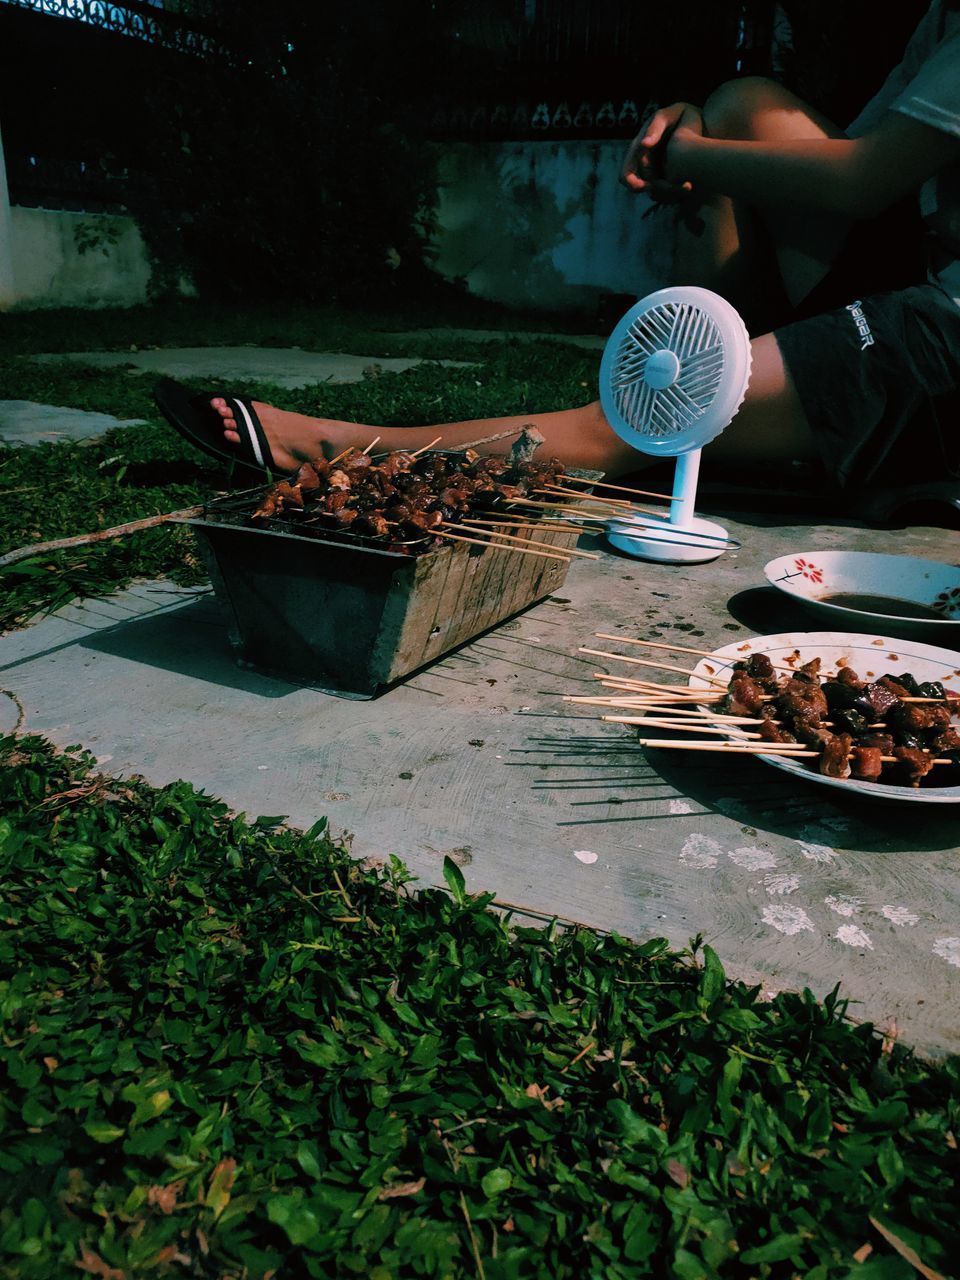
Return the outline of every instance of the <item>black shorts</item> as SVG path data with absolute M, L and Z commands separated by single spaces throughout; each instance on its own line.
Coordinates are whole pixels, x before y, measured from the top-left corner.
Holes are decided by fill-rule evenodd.
M 798 318 L 774 331 L 780 351 L 799 395 L 829 477 L 840 486 L 854 490 L 870 485 L 903 485 L 943 479 L 960 471 L 960 433 L 944 411 L 948 403 L 955 418 L 960 387 L 960 309 L 939 286 L 924 281 L 919 253 L 909 256 L 923 241 L 912 226 L 884 217 L 863 234 L 857 226 L 830 272 L 797 309 Z

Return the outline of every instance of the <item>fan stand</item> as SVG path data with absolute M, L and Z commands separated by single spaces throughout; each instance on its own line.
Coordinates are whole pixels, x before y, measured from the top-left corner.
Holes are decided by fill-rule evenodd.
M 607 536 L 611 544 L 637 558 L 671 564 L 709 562 L 719 557 L 731 544 L 727 530 L 719 524 L 695 515 L 695 499 L 702 450 L 698 449 L 677 456 L 669 516 L 665 518 L 650 514 L 611 519 L 607 524 Z

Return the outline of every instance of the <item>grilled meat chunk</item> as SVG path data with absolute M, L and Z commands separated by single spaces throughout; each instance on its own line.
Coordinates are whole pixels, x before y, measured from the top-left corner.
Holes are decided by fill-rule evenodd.
M 822 743 L 819 764 L 819 771 L 822 775 L 835 778 L 848 778 L 851 774 L 850 756 L 852 741 L 850 734 L 839 734 L 837 735 L 828 735 L 827 740 Z
M 895 746 L 892 753 L 899 763 L 897 767 L 901 777 L 905 776 L 907 784 L 914 787 L 919 786 L 920 781 L 930 770 L 933 766 L 933 756 L 919 749 L 901 746 Z
M 882 753 L 878 747 L 853 746 L 851 753 L 851 774 L 855 779 L 867 781 L 875 781 L 880 777 L 883 766 L 881 757 Z
M 755 716 L 768 699 L 768 694 L 757 681 L 753 679 L 743 671 L 737 671 L 731 679 L 728 687 L 727 704 L 730 714 Z

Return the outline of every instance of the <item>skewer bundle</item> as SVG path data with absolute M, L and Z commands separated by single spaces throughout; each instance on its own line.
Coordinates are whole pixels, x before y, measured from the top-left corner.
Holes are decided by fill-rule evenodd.
M 431 452 L 439 438 L 420 450 L 373 455 L 375 439 L 363 451 L 351 447 L 329 460 L 320 457 L 302 465 L 295 474 L 266 488 L 247 520 L 303 534 L 329 534 L 348 542 L 359 534 L 365 543 L 378 542 L 394 550 L 415 554 L 436 545 L 438 540 L 477 545 L 568 563 L 575 557 L 597 559 L 597 554 L 556 545 L 555 534 L 584 529 L 601 532 L 601 527 L 584 523 L 608 509 L 591 502 L 581 490 L 558 484 L 571 479 L 558 459 L 513 462 L 503 457 L 482 457 L 470 448 L 457 453 Z M 557 496 L 544 503 L 528 495 L 556 489 Z
M 699 688 L 594 672 L 602 691 L 595 695 L 569 695 L 564 701 L 601 708 L 603 721 L 698 736 L 639 738 L 644 747 L 746 755 L 755 754 L 816 761 L 820 773 L 834 777 L 881 781 L 915 786 L 936 765 L 960 765 L 960 735 L 951 717 L 960 700 L 950 699 L 937 681 L 919 685 L 907 672 L 868 683 L 847 666 L 820 676 L 820 660 L 775 665 L 762 653 L 736 663 L 730 680 L 673 664 L 581 646 L 581 652 L 630 665 L 698 677 L 714 687 Z M 704 650 L 596 632 L 597 638 L 716 659 L 719 668 L 730 661 Z

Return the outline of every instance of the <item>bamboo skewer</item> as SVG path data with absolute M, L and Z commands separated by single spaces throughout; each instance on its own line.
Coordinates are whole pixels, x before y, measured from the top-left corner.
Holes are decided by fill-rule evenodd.
M 646 696 L 626 697 L 620 695 L 600 696 L 576 695 L 564 695 L 562 700 L 582 704 L 616 706 L 641 710 L 650 710 L 690 720 L 711 723 L 745 724 L 758 725 L 765 723 L 781 724 L 782 720 L 777 717 L 749 716 L 703 710 L 677 703 L 669 699 L 651 698 Z M 885 721 L 870 722 L 866 727 L 871 730 L 885 727 Z M 819 722 L 828 728 L 834 723 L 829 719 Z
M 669 664 L 655 662 L 648 660 L 631 657 L 593 649 L 581 645 L 579 652 L 624 662 L 631 664 L 654 668 L 691 676 L 698 674 L 691 670 Z M 726 689 L 727 682 L 712 676 L 705 676 L 704 678 L 715 684 L 721 685 Z
M 530 555 L 562 561 L 569 564 L 571 558 L 566 554 L 555 554 L 524 547 L 491 542 L 486 539 L 468 537 L 450 532 L 443 528 L 430 531 L 439 536 L 455 541 L 496 549 Z
M 506 544 L 513 545 L 520 543 L 534 547 L 553 548 L 556 553 L 566 556 L 588 558 L 596 560 L 601 559 L 598 554 L 571 548 L 560 548 L 551 543 L 525 537 L 512 533 L 500 533 L 490 529 L 474 529 L 474 525 L 453 524 L 444 526 L 457 531 L 475 532 L 490 540 L 492 545 L 503 545 L 492 540 L 498 538 L 504 540 Z
M 553 521 L 548 518 L 536 521 L 517 516 L 500 515 L 487 518 L 475 516 L 461 517 L 463 523 L 470 524 L 496 526 L 506 525 L 514 527 L 551 532 L 567 532 L 572 529 L 579 531 L 601 533 L 605 530 L 600 526 L 587 526 L 574 523 L 570 521 Z
M 684 750 L 715 751 L 724 751 L 734 754 L 775 754 L 782 757 L 793 758 L 818 758 L 821 753 L 807 748 L 796 749 L 793 744 L 761 743 L 752 742 L 741 744 L 730 742 L 692 742 L 688 740 L 654 739 L 638 739 L 639 745 Z M 935 758 L 932 763 L 938 765 L 955 763 L 947 758 Z M 881 756 L 882 763 L 898 763 L 897 758 L 892 756 Z
M 661 521 L 664 513 L 624 501 L 589 495 L 581 495 L 576 491 L 553 486 L 542 486 L 531 491 L 537 493 L 555 494 L 560 498 L 572 498 L 577 500 L 578 505 L 591 507 L 596 511 L 603 512 L 607 519 L 626 519 L 636 515 L 655 516 Z
M 610 514 L 607 509 L 587 504 L 582 500 L 576 504 L 561 501 L 551 502 L 513 497 L 509 499 L 511 505 L 530 507 L 544 510 L 565 512 L 588 517 L 610 519 Z
M 776 719 L 765 720 L 742 717 L 719 717 L 686 718 L 674 712 L 664 712 L 660 714 L 637 716 L 616 716 L 608 714 L 601 716 L 602 720 L 618 723 L 647 726 L 652 725 L 659 727 L 673 727 L 692 732 L 700 731 L 730 733 L 734 726 L 771 724 L 775 726 L 783 725 L 783 721 Z M 834 722 L 829 720 L 819 721 L 818 727 L 830 729 L 834 728 Z M 741 730 L 744 737 L 755 738 L 761 735 L 745 730 Z M 867 727 L 874 730 L 885 728 L 883 724 L 874 724 Z
M 719 690 L 690 688 L 686 686 L 659 684 L 614 677 L 602 672 L 594 672 L 594 677 L 605 687 L 627 691 L 635 690 L 639 693 L 652 692 L 654 701 L 684 703 L 705 703 L 722 701 L 726 693 Z M 945 699 L 911 696 L 897 699 L 902 703 L 932 704 L 943 706 L 954 707 L 955 711 L 960 712 L 960 698 L 949 697 Z M 706 676 L 702 679 L 711 679 L 715 683 L 722 683 L 715 678 Z M 676 691 L 668 696 L 661 696 L 667 690 Z M 582 650 L 593 654 L 599 652 L 592 650 Z M 777 695 L 771 695 L 772 702 Z M 603 655 L 617 657 L 621 655 Z
M 706 713 L 696 714 L 685 709 L 655 704 L 623 702 L 615 700 L 585 700 L 613 708 L 620 707 L 629 711 L 645 711 L 645 715 L 616 717 L 620 723 L 644 724 L 653 723 L 653 717 L 670 717 L 675 725 L 694 728 L 703 725 L 738 726 L 742 725 L 757 726 L 767 723 L 777 726 L 785 724 L 781 718 L 764 718 Z M 887 730 L 886 722 L 872 722 L 865 727 L 869 730 L 878 731 Z M 834 721 L 827 719 L 819 722 L 818 727 L 832 729 L 836 726 Z M 611 715 L 603 719 L 614 719 Z
M 578 491 L 567 488 L 556 484 L 552 485 L 545 484 L 534 491 L 575 497 L 582 502 L 586 502 L 605 507 L 610 506 L 635 510 L 637 505 L 622 499 L 614 499 L 601 496 L 582 494 Z
M 722 666 L 732 662 L 729 656 L 723 657 L 713 652 L 691 647 L 604 633 L 594 633 L 595 637 L 643 647 L 648 647 L 676 653 L 683 653 L 715 660 Z M 775 670 L 796 673 L 799 667 L 786 664 L 771 663 Z M 732 661 L 746 661 L 749 655 L 745 654 L 743 659 L 732 659 Z
M 603 672 L 593 672 L 594 677 L 606 687 L 628 690 L 663 692 L 668 690 L 673 691 L 669 697 L 660 699 L 664 701 L 707 703 L 720 701 L 727 695 L 719 690 L 690 688 L 686 686 L 659 684 L 611 676 Z M 960 697 L 949 697 L 945 699 L 911 696 L 899 698 L 902 703 L 934 704 L 945 706 L 955 706 L 956 711 L 960 712 Z M 701 677 L 705 679 L 714 679 L 711 677 Z M 713 683 L 721 683 L 715 679 Z M 608 655 L 616 657 L 621 655 Z M 586 652 L 598 652 L 592 650 Z
M 706 658 L 711 658 L 722 664 L 732 661 L 729 657 L 721 657 L 714 652 L 693 647 L 606 633 L 593 633 L 596 638 L 612 640 L 627 644 L 658 649 L 676 653 L 683 653 Z M 772 664 L 775 668 L 785 670 L 796 670 L 788 665 L 780 664 Z M 743 660 L 746 661 L 749 655 L 745 654 Z
M 332 458 L 330 459 L 329 464 L 331 467 L 343 458 L 353 450 L 356 446 L 350 445 Z
M 582 484 L 594 488 L 598 488 L 632 494 L 642 497 L 656 498 L 671 503 L 673 499 L 671 495 L 636 489 L 626 486 L 613 484 L 608 482 L 593 481 L 583 477 L 573 476 L 564 472 L 560 475 L 566 483 Z
M 417 457 L 426 452 L 442 441 L 442 437 L 437 437 L 428 444 L 417 450 L 410 455 L 412 457 Z
M 597 697 L 564 695 L 563 701 L 579 704 L 618 707 L 637 710 L 646 709 L 674 717 L 679 721 L 694 724 L 703 723 L 716 724 L 762 724 L 764 720 L 754 717 L 744 717 L 717 713 L 712 715 L 706 712 L 697 712 L 680 707 L 675 707 L 668 703 L 644 702 L 623 699 L 616 697 Z M 643 722 L 644 718 L 640 716 L 636 722 Z M 780 721 L 769 721 L 774 724 Z
M 616 640 L 623 644 L 643 645 L 651 649 L 667 649 L 669 653 L 687 653 L 697 655 L 701 658 L 711 658 L 722 664 L 727 663 L 730 658 L 722 658 L 708 649 L 692 649 L 689 645 L 665 644 L 657 640 L 635 640 L 628 636 L 619 636 L 609 635 L 604 631 L 594 631 L 597 640 Z M 901 703 L 939 703 L 946 699 L 936 698 L 900 698 Z M 798 667 L 792 667 L 787 663 L 772 662 L 774 671 L 787 671 L 796 674 Z M 708 676 L 700 676 L 701 680 L 707 680 Z M 891 675 L 891 680 L 896 680 L 897 676 Z M 957 699 L 957 707 L 960 707 L 960 699 Z M 691 671 L 689 675 L 693 676 L 697 673 Z M 826 678 L 832 678 L 827 671 Z M 764 651 L 759 649 L 755 653 L 761 653 Z M 953 700 L 947 697 L 946 701 Z
M 723 737 L 729 739 L 731 732 L 731 726 L 712 726 L 698 722 L 690 722 L 665 718 L 648 717 L 640 718 L 624 716 L 603 715 L 599 718 L 604 722 L 630 725 L 641 724 L 646 727 L 678 730 L 684 732 L 706 734 Z M 742 739 L 762 740 L 758 733 L 742 731 Z M 795 745 L 791 743 L 780 744 L 776 742 L 772 745 Z
M 382 437 L 378 436 L 362 451 L 363 455 L 369 455 L 374 446 L 379 442 Z
M 707 706 L 721 702 L 727 696 L 719 690 L 713 691 L 709 690 L 703 691 L 707 696 L 697 696 L 697 690 L 690 695 L 678 697 L 667 695 L 655 690 L 649 690 L 612 680 L 600 680 L 601 672 L 593 674 L 600 682 L 600 687 L 617 693 L 631 693 L 647 697 L 652 704 L 659 705 L 688 706 Z
M 709 698 L 718 696 L 718 691 L 707 689 L 697 689 L 689 686 L 652 681 L 624 676 L 620 676 L 598 671 L 593 674 L 596 679 L 612 686 L 635 690 L 639 692 L 649 692 L 655 696 L 677 700 L 702 696 Z

